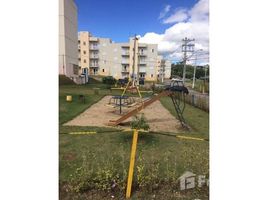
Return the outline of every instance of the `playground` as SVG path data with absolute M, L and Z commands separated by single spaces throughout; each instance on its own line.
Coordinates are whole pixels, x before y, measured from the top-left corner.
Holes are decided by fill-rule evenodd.
M 133 132 L 130 123 L 135 115 L 144 114 L 150 128 L 147 132 L 140 131 L 138 140 L 131 195 L 131 199 L 208 199 L 208 188 L 197 188 L 187 192 L 180 191 L 178 179 L 185 171 L 191 171 L 197 174 L 203 174 L 209 177 L 209 134 L 208 129 L 209 113 L 186 104 L 183 116 L 190 129 L 183 128 L 171 98 L 165 94 L 160 98 L 156 98 L 161 92 L 142 94 L 143 101 L 148 103 L 124 106 L 120 110 L 119 106 L 109 105 L 110 99 L 114 96 L 122 95 L 122 90 L 111 90 L 107 85 L 93 79 L 88 85 L 61 85 L 59 89 L 59 102 L 60 110 L 59 114 L 60 166 L 60 199 L 125 199 Z M 66 95 L 72 95 L 72 102 L 66 102 Z M 183 137 L 197 138 L 202 140 L 183 139 Z M 81 101 L 79 97 L 82 93 L 86 101 Z M 136 95 L 130 95 L 134 98 L 140 98 Z M 120 121 L 123 115 L 127 118 Z
M 68 126 L 89 126 L 108 127 L 109 120 L 116 120 L 120 116 L 119 112 L 119 108 L 115 108 L 108 105 L 107 104 L 112 97 L 113 96 L 106 96 L 79 115 L 72 120 L 64 124 Z M 157 101 L 145 108 L 142 112 L 145 116 L 148 122 L 150 127 L 150 131 L 157 132 L 171 132 L 176 133 L 181 127 L 176 118 L 158 101 Z M 116 128 L 126 129 L 130 129 L 131 118 L 129 118 Z M 122 110 L 122 114 L 130 111 L 134 107 L 123 107 Z

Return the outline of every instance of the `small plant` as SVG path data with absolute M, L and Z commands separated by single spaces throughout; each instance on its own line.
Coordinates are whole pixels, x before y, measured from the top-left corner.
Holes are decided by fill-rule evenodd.
M 104 84 L 113 85 L 116 83 L 116 79 L 111 76 L 106 76 L 108 77 L 104 77 L 102 80 L 102 81 Z
M 147 122 L 146 117 L 145 119 L 144 114 L 143 114 L 139 117 L 136 115 L 134 116 L 132 121 L 131 122 L 131 128 L 134 129 L 141 130 L 141 129 L 145 130 L 149 130 L 149 128 L 150 128 L 148 123 Z

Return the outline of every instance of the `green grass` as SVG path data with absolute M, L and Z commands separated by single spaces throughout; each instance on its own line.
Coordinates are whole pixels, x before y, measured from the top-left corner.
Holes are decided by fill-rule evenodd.
M 202 90 L 204 89 L 202 89 L 204 85 L 204 81 L 199 79 L 196 79 L 195 83 L 195 87 L 193 89 L 194 90 L 198 92 L 201 92 L 202 94 Z M 185 85 L 188 87 L 192 89 L 192 85 L 192 80 L 187 79 Z M 207 93 L 209 93 L 209 84 L 210 83 L 206 82 L 205 91 Z
M 110 182 L 115 179 L 119 187 L 116 195 L 123 196 L 126 188 L 126 184 L 132 138 L 132 134 L 119 132 L 99 133 L 93 135 L 76 135 L 60 134 L 60 182 L 63 186 L 64 183 L 72 184 L 74 188 L 82 188 L 86 190 L 90 189 L 102 190 L 109 189 Z M 144 133 L 139 135 L 133 185 L 133 195 L 146 195 L 147 193 L 151 194 L 155 186 L 160 191 L 165 185 L 169 185 L 174 191 L 179 191 L 177 179 L 185 171 L 191 171 L 197 174 L 204 174 L 208 176 L 208 142 L 204 141 L 190 141 L 180 140 L 174 137 L 171 137 L 155 134 Z M 165 188 L 166 196 L 173 195 L 173 191 Z M 77 195 L 70 192 L 69 195 Z
M 193 134 L 200 137 L 207 139 L 208 139 L 209 135 L 209 113 L 206 112 L 192 106 L 188 104 L 187 103 L 183 114 L 187 124 L 191 127 L 191 131 L 190 132 L 182 131 L 182 133 L 189 134 Z M 168 97 L 164 97 L 160 99 L 160 101 L 164 107 L 168 109 L 170 113 L 176 117 L 177 116 L 172 102 L 170 98 Z
M 111 199 L 111 194 L 115 195 L 116 199 L 124 199 L 132 138 L 132 134 L 128 132 L 121 132 L 113 127 L 109 128 L 97 127 L 62 126 L 62 124 L 70 120 L 79 114 L 106 95 L 111 94 L 119 94 L 123 91 L 110 91 L 107 86 L 96 81 L 92 81 L 90 85 L 66 85 L 60 86 L 59 95 L 59 165 L 60 199 Z M 209 175 L 209 145 L 208 141 L 181 140 L 173 136 L 167 136 L 160 133 L 139 133 L 137 152 L 134 175 L 132 199 L 151 199 L 153 195 L 157 195 L 156 199 L 179 199 L 175 195 L 180 195 L 184 199 L 193 199 L 195 198 L 208 199 L 208 190 L 194 190 L 187 193 L 183 193 L 179 192 L 178 177 L 185 171 L 191 171 L 197 174 L 202 174 Z M 208 113 L 187 105 L 185 112 L 185 117 L 187 122 L 192 128 L 192 132 L 181 131 L 180 135 L 188 135 L 205 138 L 208 138 Z M 161 99 L 161 103 L 175 116 L 173 105 L 168 97 Z M 76 131 L 96 131 L 96 134 L 88 135 L 71 135 L 67 133 Z M 77 100 L 79 93 L 87 96 L 85 105 Z M 116 191 L 111 191 L 111 183 L 114 179 L 117 184 Z M 65 101 L 66 95 L 72 95 L 74 100 L 70 103 Z M 95 95 L 93 88 L 101 88 L 98 95 Z

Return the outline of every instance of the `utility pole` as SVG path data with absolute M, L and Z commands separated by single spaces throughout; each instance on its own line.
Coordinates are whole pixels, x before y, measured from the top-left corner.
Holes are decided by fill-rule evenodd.
M 195 77 L 196 73 L 197 61 L 197 54 L 195 54 L 195 61 L 194 68 L 193 81 L 192 87 L 194 90 L 195 84 Z
M 203 51 L 203 49 L 200 49 L 196 51 L 195 54 L 195 62 L 194 69 L 193 80 L 192 87 L 194 90 L 195 84 L 196 77 L 195 79 L 196 75 L 197 61 L 197 52 Z
M 190 39 L 186 37 L 182 40 L 183 42 L 182 47 L 182 51 L 184 54 L 183 60 L 184 64 L 183 73 L 183 84 L 185 83 L 186 69 L 187 53 L 188 52 L 193 52 L 194 50 L 194 44 L 190 43 L 193 41 L 195 41 L 195 39 Z
M 133 71 L 132 76 L 132 87 L 136 86 L 135 85 L 134 81 L 135 83 L 137 76 L 136 78 L 137 74 L 134 73 L 137 71 L 135 68 L 136 61 L 135 63 L 136 59 L 136 47 L 137 43 L 136 45 L 137 39 L 136 35 L 135 33 L 134 42 L 133 57 L 133 66 L 132 73 Z

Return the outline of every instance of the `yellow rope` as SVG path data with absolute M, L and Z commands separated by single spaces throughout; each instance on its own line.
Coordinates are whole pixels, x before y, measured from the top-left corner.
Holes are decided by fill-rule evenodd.
M 184 136 L 177 135 L 176 137 L 182 139 L 196 140 L 201 141 L 205 141 L 205 139 L 192 137 Z
M 90 135 L 88 134 L 92 135 L 90 134 L 96 134 L 96 132 L 94 131 L 89 131 L 87 132 L 71 132 L 68 134 L 75 135 Z

